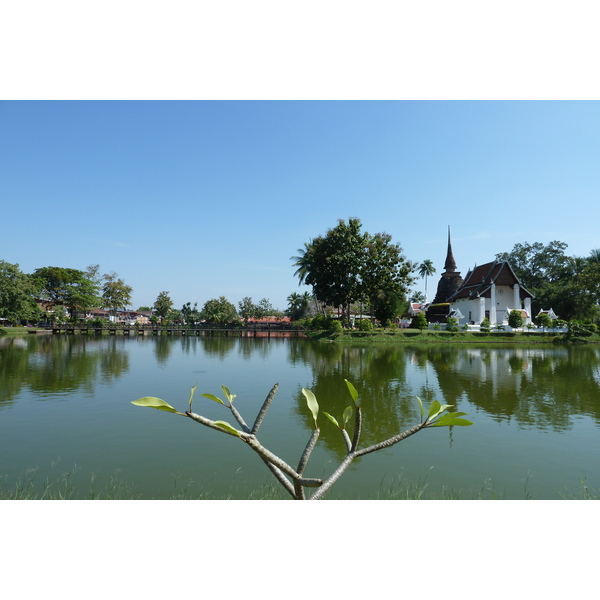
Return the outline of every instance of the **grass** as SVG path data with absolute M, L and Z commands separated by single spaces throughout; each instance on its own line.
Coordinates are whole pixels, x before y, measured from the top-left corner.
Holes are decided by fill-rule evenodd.
M 182 482 L 180 476 L 174 476 L 172 493 L 160 498 L 146 497 L 135 489 L 134 485 L 123 481 L 117 473 L 110 476 L 107 483 L 99 487 L 96 476 L 92 474 L 88 482 L 82 487 L 74 483 L 74 471 L 61 474 L 53 481 L 46 479 L 40 484 L 35 481 L 37 469 L 27 469 L 11 486 L 7 482 L 7 476 L 0 477 L 0 500 L 143 500 L 157 499 L 180 500 L 231 500 L 237 496 L 232 492 L 216 496 L 193 480 Z M 429 490 L 426 476 L 415 482 L 404 481 L 401 474 L 394 480 L 381 483 L 375 498 L 379 500 L 506 500 L 505 491 L 499 492 L 491 480 L 485 480 L 480 489 L 458 490 L 445 487 L 434 493 Z M 289 495 L 273 482 L 267 482 L 248 494 L 245 500 L 290 500 Z M 576 492 L 566 490 L 558 494 L 556 499 L 571 500 L 600 500 L 600 491 L 589 487 L 585 478 L 579 481 L 580 486 Z M 522 500 L 535 499 L 528 488 L 528 478 L 524 483 Z M 333 500 L 358 500 L 362 498 L 349 496 L 343 498 L 336 496 L 335 492 L 327 497 Z

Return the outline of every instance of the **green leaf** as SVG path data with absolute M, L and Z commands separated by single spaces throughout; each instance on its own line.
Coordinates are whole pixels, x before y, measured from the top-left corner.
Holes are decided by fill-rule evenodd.
M 419 403 L 421 418 L 425 417 L 424 416 L 424 409 L 423 404 L 420 398 L 418 396 L 417 399 Z
M 438 413 L 441 406 L 440 402 L 436 400 L 434 400 L 431 404 L 429 408 L 427 419 L 428 421 L 432 419 L 434 415 Z
M 191 389 L 189 400 L 189 411 L 192 412 L 192 400 L 196 390 L 197 384 L 195 384 Z
M 229 389 L 226 386 L 222 385 L 222 389 L 225 396 L 230 404 L 231 404 L 236 396 L 237 395 L 231 394 L 231 393 Z
M 239 433 L 233 426 L 228 423 L 224 421 L 214 421 L 214 424 L 217 425 L 228 432 L 238 437 L 240 437 Z
M 450 413 L 443 415 L 436 421 L 430 425 L 431 427 L 454 426 L 468 426 L 473 424 L 472 422 L 465 419 L 458 417 L 467 414 L 459 412 L 460 413 Z
M 206 394 L 202 394 L 202 396 L 212 400 L 223 405 L 225 405 L 225 403 L 219 398 L 214 395 L 209 393 L 204 393 Z
M 431 421 L 437 417 L 449 408 L 450 408 L 454 405 L 441 405 L 437 400 L 433 402 L 430 407 L 427 420 Z
M 309 390 L 302 388 L 302 393 L 305 397 L 307 401 L 308 408 L 309 408 L 313 416 L 316 425 L 319 408 L 316 398 L 313 393 Z
M 358 402 L 357 401 L 358 397 L 358 393 L 352 383 L 345 379 L 343 380 L 345 381 L 352 398 L 355 405 L 358 406 Z
M 144 397 L 130 403 L 138 406 L 149 407 L 168 412 L 172 412 L 174 413 L 181 414 L 169 404 L 163 400 L 155 397 Z
M 344 411 L 343 415 L 344 429 L 348 422 L 352 417 L 353 411 L 351 406 L 349 404 Z
M 328 413 L 324 411 L 323 410 L 323 414 L 330 419 L 333 424 L 337 427 L 341 429 L 341 428 L 337 420 L 333 416 Z

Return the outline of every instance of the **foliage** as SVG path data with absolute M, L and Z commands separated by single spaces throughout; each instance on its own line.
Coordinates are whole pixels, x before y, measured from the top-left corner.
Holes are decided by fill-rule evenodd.
M 326 479 L 306 477 L 304 472 L 320 434 L 318 422 L 320 409 L 317 399 L 312 391 L 303 388 L 302 392 L 315 426 L 295 469 L 268 449 L 258 440 L 257 433 L 278 389 L 279 384 L 274 385 L 264 402 L 252 426 L 248 425 L 233 404 L 235 397 L 226 386 L 222 386 L 224 400 L 215 395 L 207 393 L 202 396 L 229 409 L 237 422 L 239 429 L 225 421 L 214 421 L 192 412 L 192 407 L 196 386 L 192 387 L 188 402 L 189 410 L 182 413 L 163 400 L 155 397 L 143 397 L 131 403 L 135 405 L 153 408 L 183 416 L 212 429 L 239 439 L 256 452 L 278 481 L 293 499 L 305 500 L 307 489 L 315 490 L 308 499 L 314 500 L 321 499 L 356 458 L 393 446 L 424 429 L 433 427 L 468 426 L 473 424 L 464 418 L 465 412 L 447 412 L 453 405 L 443 405 L 435 399 L 426 414 L 421 398 L 417 398 L 419 404 L 421 419 L 420 423 L 381 442 L 359 449 L 362 426 L 362 410 L 357 391 L 351 382 L 344 380 L 352 402 L 344 409 L 341 419 L 324 412 L 325 417 L 340 431 L 346 447 L 346 455 L 342 462 Z M 347 429 L 348 424 L 354 422 L 352 439 Z
M 427 319 L 425 313 L 421 312 L 416 315 L 412 319 L 410 327 L 413 328 L 423 330 L 428 328 L 428 324 Z
M 102 297 L 103 306 L 114 314 L 120 309 L 124 309 L 131 303 L 131 295 L 133 290 L 131 286 L 126 285 L 124 281 L 118 277 L 116 273 L 112 272 L 103 276 L 104 281 Z
M 391 242 L 391 236 L 382 232 L 374 235 L 362 233 L 360 219 L 350 218 L 347 223 L 342 219 L 323 236 L 318 237 L 305 244 L 304 250 L 299 250 L 299 255 L 292 258 L 294 266 L 298 267 L 295 273 L 301 282 L 312 286 L 314 295 L 319 301 L 335 307 L 342 306 L 342 319 L 349 319 L 351 304 L 365 300 L 373 303 L 382 292 L 394 293 L 403 298 L 408 294 L 408 287 L 415 279 L 411 276 L 414 266 L 404 258 L 400 246 Z
M 552 325 L 552 320 L 547 313 L 541 313 L 535 318 L 537 326 L 545 330 L 551 327 Z
M 330 331 L 336 334 L 340 334 L 343 333 L 343 328 L 342 324 L 339 320 L 335 319 L 332 319 L 331 322 L 330 327 Z
M 446 330 L 452 332 L 457 332 L 459 329 L 458 325 L 458 321 L 455 317 L 450 317 L 447 319 L 447 323 Z
M 197 302 L 195 302 L 193 307 L 191 306 L 191 302 L 186 302 L 183 306 L 181 310 L 181 317 L 186 325 L 196 325 L 201 320 L 200 313 L 197 308 Z
M 364 332 L 370 332 L 373 330 L 373 326 L 371 320 L 369 319 L 362 319 L 358 321 L 358 330 Z
M 600 299 L 600 264 L 594 250 L 588 258 L 569 256 L 565 254 L 567 243 L 553 241 L 545 245 L 541 243 L 516 244 L 511 252 L 498 254 L 496 258 L 508 261 L 521 282 L 535 297 L 532 303 L 534 313 L 551 308 L 565 320 L 581 319 L 593 319 L 598 317 L 598 303 Z
M 371 302 L 372 313 L 379 322 L 384 323 L 394 321 L 403 311 L 405 304 L 405 300 L 392 290 L 385 290 L 381 289 L 376 296 Z
M 166 318 L 171 310 L 173 306 L 173 302 L 170 297 L 168 291 L 161 291 L 158 295 L 156 300 L 153 305 L 156 315 L 162 319 Z
M 524 319 L 520 310 L 514 309 L 509 313 L 508 322 L 509 326 L 513 329 L 515 329 L 523 327 Z
M 208 300 L 204 305 L 200 314 L 202 319 L 209 323 L 218 325 L 231 324 L 239 322 L 239 317 L 234 305 L 227 300 L 224 296 L 219 297 L 221 298 Z
M 491 330 L 491 325 L 489 319 L 486 317 L 481 321 L 480 326 L 480 331 L 485 333 L 489 333 Z
M 310 328 L 315 331 L 322 330 L 328 330 L 330 325 L 331 319 L 320 313 L 317 313 L 310 322 Z
M 285 312 L 287 316 L 289 316 L 292 321 L 296 321 L 307 315 L 307 313 L 312 299 L 308 291 L 301 294 L 294 292 L 287 297 L 288 306 Z
M 50 266 L 36 269 L 32 276 L 41 298 L 54 304 L 64 306 L 71 311 L 72 316 L 75 312 L 84 312 L 86 308 L 95 307 L 99 302 L 99 295 L 100 281 L 97 275 L 98 265 L 93 265 L 85 272 L 75 269 Z
M 8 322 L 15 323 L 22 321 L 36 319 L 39 313 L 36 303 L 33 299 L 34 287 L 30 277 L 21 271 L 18 264 L 12 264 L 0 259 L 0 317 L 8 320 Z
M 433 265 L 433 262 L 429 259 L 425 259 L 418 267 L 417 273 L 420 277 L 425 279 L 425 299 L 427 295 L 427 277 L 433 275 L 436 271 Z

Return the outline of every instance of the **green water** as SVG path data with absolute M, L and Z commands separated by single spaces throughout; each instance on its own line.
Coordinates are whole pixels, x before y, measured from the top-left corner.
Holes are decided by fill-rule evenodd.
M 68 473 L 68 485 L 84 498 L 92 476 L 98 489 L 115 478 L 127 484 L 131 498 L 169 498 L 175 496 L 244 498 L 275 481 L 257 456 L 238 440 L 203 427 L 183 417 L 131 405 L 132 400 L 149 395 L 163 398 L 178 409 L 185 412 L 191 386 L 199 383 L 193 410 L 210 418 L 234 421 L 227 409 L 199 395 L 208 392 L 222 396 L 221 385 L 226 384 L 236 396 L 235 404 L 247 422 L 251 424 L 274 382 L 281 386 L 259 432 L 262 443 L 294 466 L 311 433 L 312 420 L 300 390 L 304 387 L 313 390 L 323 410 L 340 419 L 350 400 L 343 379 L 351 380 L 360 393 L 364 414 L 362 446 L 381 441 L 419 422 L 417 395 L 427 404 L 435 398 L 467 413 L 474 426 L 426 430 L 393 447 L 359 459 L 333 487 L 330 498 L 384 498 L 407 487 L 425 489 L 425 496 L 473 498 L 558 499 L 565 495 L 581 496 L 581 479 L 592 489 L 600 490 L 599 460 L 600 452 L 600 350 L 597 346 L 499 347 L 322 344 L 300 339 L 265 339 L 141 337 L 30 336 L 0 339 L 0 478 L 5 489 L 27 474 L 38 490 Z M 339 432 L 324 416 L 320 422 L 322 433 L 306 470 L 306 476 L 325 477 L 343 458 L 345 445 Z

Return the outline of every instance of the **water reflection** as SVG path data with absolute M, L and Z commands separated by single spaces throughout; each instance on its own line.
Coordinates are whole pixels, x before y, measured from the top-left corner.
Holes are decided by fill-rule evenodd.
M 97 383 L 109 383 L 122 376 L 129 368 L 129 356 L 125 340 L 113 338 L 101 341 L 83 336 L 62 336 L 58 338 L 46 336 L 42 338 L 0 338 L 0 408 L 11 405 L 19 394 L 26 388 L 33 392 L 35 398 L 44 400 L 53 395 L 65 395 L 77 392 L 84 392 L 91 395 Z

